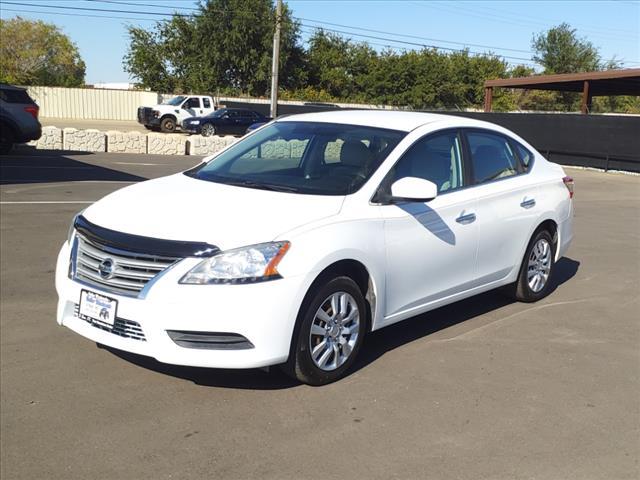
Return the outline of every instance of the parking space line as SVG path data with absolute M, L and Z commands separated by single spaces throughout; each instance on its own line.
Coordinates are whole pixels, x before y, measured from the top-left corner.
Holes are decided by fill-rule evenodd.
M 95 200 L 79 200 L 77 201 L 0 201 L 0 205 L 21 204 L 88 204 L 95 203 Z
M 167 164 L 149 163 L 127 162 L 113 162 L 114 164 L 121 165 L 126 165 L 145 166 L 163 166 Z
M 106 180 L 76 180 L 78 181 L 63 182 L 49 183 L 42 185 L 34 185 L 32 184 L 26 187 L 16 188 L 9 190 L 5 190 L 1 193 L 9 194 L 13 194 L 31 190 L 51 188 L 68 185 L 91 183 L 115 183 L 130 184 L 139 183 L 136 181 L 128 181 Z

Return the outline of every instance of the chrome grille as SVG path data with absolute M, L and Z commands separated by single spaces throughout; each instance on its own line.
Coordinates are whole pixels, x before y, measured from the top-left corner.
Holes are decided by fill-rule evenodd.
M 74 278 L 85 283 L 107 291 L 127 296 L 137 296 L 149 281 L 180 259 L 179 258 L 155 256 L 129 252 L 109 247 L 90 241 L 81 234 L 77 234 L 77 249 L 75 253 L 75 261 Z M 111 260 L 113 270 L 111 274 L 105 277 L 101 275 L 100 266 L 106 260 Z
M 146 338 L 141 328 L 140 324 L 134 321 L 124 319 L 116 317 L 113 327 L 101 321 L 93 319 L 93 320 L 83 318 L 79 316 L 79 304 L 75 304 L 74 315 L 75 316 L 85 321 L 95 327 L 109 332 L 122 337 L 134 339 L 135 340 L 146 341 Z

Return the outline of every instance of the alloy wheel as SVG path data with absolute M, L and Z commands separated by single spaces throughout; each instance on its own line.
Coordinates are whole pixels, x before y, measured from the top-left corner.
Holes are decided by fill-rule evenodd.
M 344 364 L 350 356 L 358 339 L 360 324 L 360 313 L 355 299 L 350 294 L 343 291 L 339 291 L 332 294 L 323 302 L 316 313 L 311 326 L 309 338 L 309 345 L 312 359 L 315 365 L 322 370 L 327 371 L 335 370 Z
M 215 134 L 215 130 L 213 126 L 209 124 L 205 124 L 202 128 L 202 130 L 201 132 L 203 136 L 207 137 L 211 136 Z
M 541 238 L 536 243 L 532 249 L 528 260 L 527 281 L 530 289 L 535 293 L 540 292 L 545 286 L 548 280 L 551 269 L 552 258 L 552 249 L 550 243 L 545 239 Z

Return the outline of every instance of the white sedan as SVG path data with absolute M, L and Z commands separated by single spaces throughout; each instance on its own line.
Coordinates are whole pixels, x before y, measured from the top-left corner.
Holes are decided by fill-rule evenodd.
M 342 111 L 289 116 L 266 125 L 189 171 L 128 186 L 91 205 L 76 217 L 57 260 L 58 323 L 96 342 L 171 364 L 218 368 L 249 368 L 279 365 L 302 382 L 318 385 L 337 380 L 350 369 L 368 333 L 452 302 L 502 286 L 519 301 L 534 302 L 550 293 L 555 264 L 572 240 L 573 183 L 560 166 L 549 162 L 522 138 L 497 125 L 464 118 L 412 112 Z

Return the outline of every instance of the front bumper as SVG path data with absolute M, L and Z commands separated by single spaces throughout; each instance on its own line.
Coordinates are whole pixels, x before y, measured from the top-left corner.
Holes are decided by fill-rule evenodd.
M 182 131 L 194 134 L 200 134 L 201 132 L 201 125 L 199 124 L 196 125 L 184 122 L 183 122 L 181 126 Z
M 221 368 L 253 368 L 279 364 L 287 360 L 298 310 L 307 287 L 305 277 L 294 277 L 247 285 L 179 285 L 178 280 L 200 260 L 193 258 L 184 259 L 160 274 L 142 299 L 122 296 L 84 285 L 68 278 L 70 250 L 66 241 L 58 256 L 56 275 L 56 289 L 59 297 L 57 311 L 58 323 L 93 341 L 121 350 L 152 357 L 163 363 L 190 366 Z M 78 317 L 76 311 L 82 289 L 91 290 L 118 300 L 117 322 L 136 322 L 143 335 L 137 333 L 131 337 L 122 336 L 98 327 Z M 233 349 L 205 349 L 180 346 L 172 340 L 167 331 L 196 332 L 224 332 L 242 335 L 251 342 L 253 348 Z

